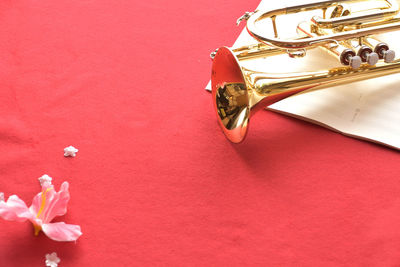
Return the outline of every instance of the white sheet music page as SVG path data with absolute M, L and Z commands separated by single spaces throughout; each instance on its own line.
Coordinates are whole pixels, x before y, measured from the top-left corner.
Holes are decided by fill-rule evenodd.
M 304 93 L 287 98 L 268 107 L 268 109 L 277 112 L 315 123 L 350 136 L 386 145 L 396 149 L 400 149 L 400 73 L 387 76 L 330 88 L 312 92 Z M 339 61 L 319 48 L 307 51 L 306 57 L 298 59 L 289 58 L 288 55 L 284 55 L 245 61 L 240 64 L 247 68 L 272 73 L 284 73 L 314 71 L 336 67 L 340 65 Z M 278 32 L 292 36 L 296 36 L 296 27 L 299 22 L 306 20 L 305 16 L 311 19 L 312 14 L 291 15 L 292 20 L 288 21 L 286 16 L 284 24 L 279 24 L 279 17 L 277 18 Z M 378 36 L 383 41 L 387 42 L 391 48 L 400 56 L 400 43 L 396 40 L 400 40 L 400 33 L 390 33 L 390 34 Z M 256 42 L 244 29 L 233 46 L 238 47 Z M 258 9 L 268 3 L 269 7 L 274 2 L 263 0 Z M 285 1 L 285 5 L 291 2 L 299 3 L 298 1 Z M 278 7 L 282 7 L 282 2 L 274 4 Z M 205 89 L 210 90 L 210 82 Z M 236 22 L 232 22 L 233 27 Z M 320 15 L 317 11 L 316 15 Z

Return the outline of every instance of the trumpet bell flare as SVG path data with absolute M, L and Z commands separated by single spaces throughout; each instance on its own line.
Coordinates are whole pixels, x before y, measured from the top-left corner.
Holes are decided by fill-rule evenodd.
M 220 125 L 226 137 L 233 143 L 241 143 L 247 135 L 250 113 L 248 92 L 242 70 L 237 59 L 231 50 L 226 47 L 221 47 L 218 51 L 213 61 L 211 80 L 212 84 L 212 96 L 214 104 L 214 108 Z

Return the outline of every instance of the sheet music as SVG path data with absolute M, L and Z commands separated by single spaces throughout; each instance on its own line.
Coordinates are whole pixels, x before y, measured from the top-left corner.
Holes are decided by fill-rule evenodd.
M 296 95 L 283 100 L 268 107 L 268 109 L 277 112 L 312 122 L 353 137 L 383 144 L 400 150 L 400 73 L 383 77 L 330 88 L 322 90 Z M 268 72 L 282 73 L 312 71 L 337 67 L 339 63 L 336 59 L 320 49 L 307 50 L 307 57 L 299 59 L 292 59 L 285 55 L 247 61 L 243 61 L 245 68 Z M 386 41 L 397 53 L 397 58 L 400 54 L 400 46 L 396 40 L 400 40 L 400 33 L 378 36 L 381 40 Z M 233 47 L 237 47 L 254 43 L 254 39 L 244 29 L 235 43 Z M 278 31 L 290 34 L 295 33 L 296 24 L 305 18 L 293 18 L 293 24 L 286 22 L 284 27 L 280 27 Z M 260 3 L 259 9 L 268 2 L 265 0 Z M 208 83 L 206 89 L 210 90 L 212 84 Z

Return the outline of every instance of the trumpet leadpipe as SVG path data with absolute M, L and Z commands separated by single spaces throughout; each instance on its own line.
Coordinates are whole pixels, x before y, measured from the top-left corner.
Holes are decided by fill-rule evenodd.
M 269 46 L 265 44 L 261 43 L 232 49 L 236 56 L 239 60 L 247 60 L 265 57 L 278 55 L 286 53 L 285 50 L 275 47 Z
M 284 49 L 279 48 L 271 46 L 262 43 L 258 43 L 256 44 L 252 44 L 250 45 L 233 48 L 233 46 L 231 49 L 232 51 L 238 59 L 243 60 L 248 60 L 265 57 L 273 56 L 287 53 L 288 52 Z M 213 60 L 218 51 L 218 49 L 217 49 L 210 54 L 210 58 Z

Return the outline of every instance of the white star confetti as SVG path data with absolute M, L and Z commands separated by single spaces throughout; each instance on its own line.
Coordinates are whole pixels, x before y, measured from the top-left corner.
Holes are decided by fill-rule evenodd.
M 52 179 L 52 178 L 46 174 L 45 174 L 37 179 L 39 180 L 41 186 L 42 186 L 46 183 L 49 183 L 51 186 L 52 182 L 51 183 Z
M 0 202 L 4 202 L 5 201 L 4 194 L 3 192 L 0 192 Z
M 65 148 L 64 149 L 64 156 L 67 157 L 75 157 L 77 152 L 79 151 L 79 150 L 72 146 L 70 146 Z
M 50 254 L 46 254 L 46 262 L 45 260 L 46 266 L 51 267 L 57 267 L 59 262 L 60 262 L 60 260 L 57 256 L 56 252 L 54 252 Z

